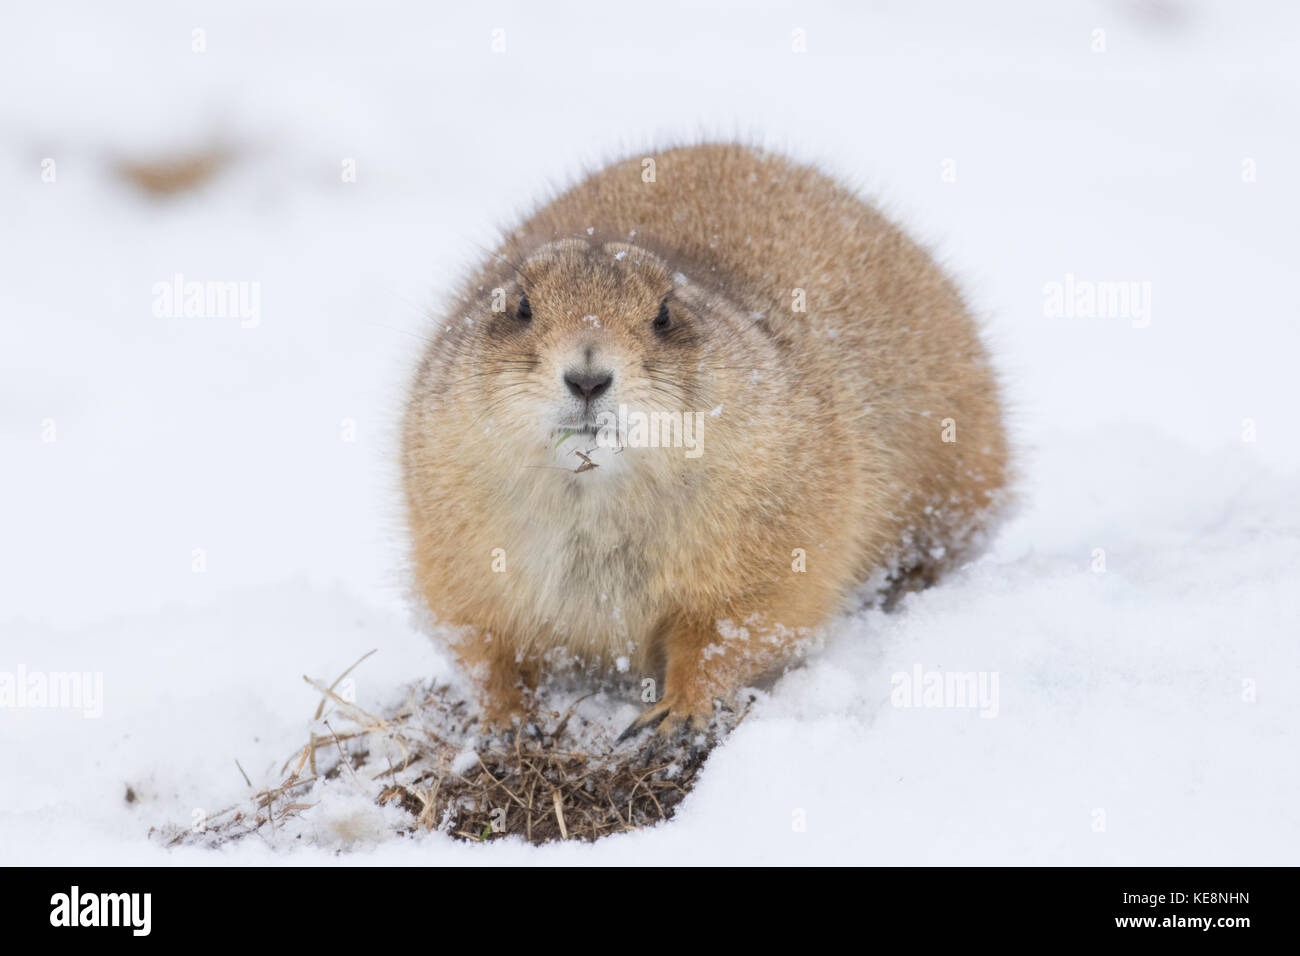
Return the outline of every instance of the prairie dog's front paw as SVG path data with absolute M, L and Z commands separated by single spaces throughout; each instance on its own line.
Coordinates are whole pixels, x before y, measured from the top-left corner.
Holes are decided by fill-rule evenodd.
M 502 734 L 512 732 L 527 722 L 529 711 L 527 696 L 520 689 L 512 688 L 505 692 L 497 693 L 479 693 L 482 712 L 481 724 L 485 730 L 491 733 Z
M 643 711 L 618 737 L 616 743 L 622 742 L 651 727 L 657 728 L 655 736 L 660 741 L 671 739 L 685 733 L 698 734 L 707 730 L 712 712 L 712 707 L 704 704 L 689 704 L 683 695 L 668 693 L 662 700 Z

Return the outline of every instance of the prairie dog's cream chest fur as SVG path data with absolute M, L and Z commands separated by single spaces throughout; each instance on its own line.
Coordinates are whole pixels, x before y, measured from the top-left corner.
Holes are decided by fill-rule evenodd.
M 403 435 L 403 470 L 417 589 L 438 619 L 457 633 L 454 646 L 496 724 L 522 713 L 548 656 L 561 649 L 592 668 L 624 667 L 661 679 L 665 694 L 639 721 L 669 731 L 705 720 L 715 700 L 787 660 L 796 644 L 838 613 L 861 582 L 883 573 L 927 579 L 965 553 L 999 498 L 1008 465 L 1001 408 L 986 354 L 960 296 L 928 255 L 862 200 L 814 169 L 733 143 L 679 148 L 656 155 L 654 181 L 646 181 L 640 156 L 607 166 L 537 211 L 472 276 L 428 344 L 408 399 Z M 694 446 L 646 444 L 626 423 L 640 413 L 695 423 Z

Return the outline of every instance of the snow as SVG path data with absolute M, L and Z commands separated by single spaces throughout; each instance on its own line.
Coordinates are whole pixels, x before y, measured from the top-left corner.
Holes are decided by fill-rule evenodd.
M 703 4 L 653 17 L 598 4 L 553 15 L 533 4 L 445 10 L 404 4 L 153 3 L 123 15 L 89 2 L 23 8 L 0 37 L 4 129 L 0 307 L 0 671 L 102 675 L 102 717 L 78 708 L 0 707 L 0 863 L 964 863 L 1294 864 L 1300 827 L 1296 676 L 1300 674 L 1300 443 L 1295 442 L 1297 233 L 1282 211 L 1298 208 L 1296 11 L 1276 3 L 1011 2 L 994 14 L 968 6 Z M 874 610 L 842 622 L 814 659 L 778 682 L 715 753 L 672 823 L 588 846 L 392 838 L 393 810 L 340 787 L 304 816 L 305 839 L 167 851 L 145 837 L 150 825 L 191 822 L 270 782 L 308 733 L 319 697 L 302 676 L 331 680 L 371 648 L 379 650 L 352 674 L 357 701 L 375 711 L 402 701 L 408 684 L 452 673 L 404 596 L 394 423 L 430 308 L 518 211 L 599 158 L 704 131 L 745 136 L 825 165 L 879 196 L 886 210 L 936 247 L 982 318 L 1007 385 L 1021 458 L 1020 509 L 981 559 L 888 615 Z M 112 159 L 182 152 L 216 139 L 235 149 L 232 168 L 202 192 L 163 203 L 142 198 L 109 174 Z M 188 281 L 257 283 L 260 319 L 156 317 L 153 288 L 180 273 Z M 981 675 L 997 692 L 996 718 L 975 707 L 894 706 L 896 679 L 920 673 Z M 1081 283 L 1137 283 L 1142 314 L 1048 312 L 1053 294 Z M 790 52 L 794 29 L 805 31 L 807 53 Z M 611 724 L 637 708 L 608 703 Z
M 451 768 L 455 773 L 463 773 L 471 767 L 475 765 L 477 761 L 477 754 L 472 750 L 466 750 L 459 754 L 452 763 Z

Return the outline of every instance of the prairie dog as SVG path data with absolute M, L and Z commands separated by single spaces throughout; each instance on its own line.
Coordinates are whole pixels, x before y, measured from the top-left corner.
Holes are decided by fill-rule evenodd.
M 996 382 L 974 324 L 958 292 L 925 251 L 855 194 L 814 169 L 742 144 L 702 144 L 614 162 L 534 211 L 471 276 L 427 344 L 404 410 L 402 461 L 416 588 L 439 621 L 454 628 L 453 646 L 494 725 L 504 728 L 525 711 L 545 663 L 558 653 L 589 667 L 656 676 L 663 693 L 628 730 L 658 725 L 660 736 L 703 728 L 717 700 L 784 663 L 869 580 L 931 577 L 968 551 L 1004 488 L 1008 455 Z

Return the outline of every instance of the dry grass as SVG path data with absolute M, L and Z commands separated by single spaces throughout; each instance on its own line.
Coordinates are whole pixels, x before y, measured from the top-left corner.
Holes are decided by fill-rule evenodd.
M 112 166 L 118 176 L 153 198 L 169 198 L 201 188 L 228 166 L 234 157 L 234 151 L 225 145 L 215 144 L 188 153 L 161 157 L 116 160 Z
M 646 735 L 615 748 L 616 729 L 578 713 L 581 697 L 559 712 L 541 704 L 528 728 L 501 738 L 481 739 L 472 706 L 446 685 L 425 690 L 389 716 L 373 715 L 337 694 L 338 686 L 356 664 L 330 686 L 305 677 L 323 695 L 313 723 L 327 732 L 314 732 L 283 766 L 280 784 L 257 791 L 250 799 L 207 818 L 201 832 L 169 826 L 151 832 L 165 844 L 214 846 L 256 835 L 276 845 L 278 833 L 299 840 L 312 809 L 334 786 L 365 794 L 379 806 L 401 808 L 398 835 L 437 830 L 462 840 L 480 842 L 516 835 L 536 845 L 556 840 L 590 840 L 667 821 L 692 787 L 711 744 L 700 739 L 664 744 Z M 709 742 L 733 728 L 745 714 L 720 714 Z

